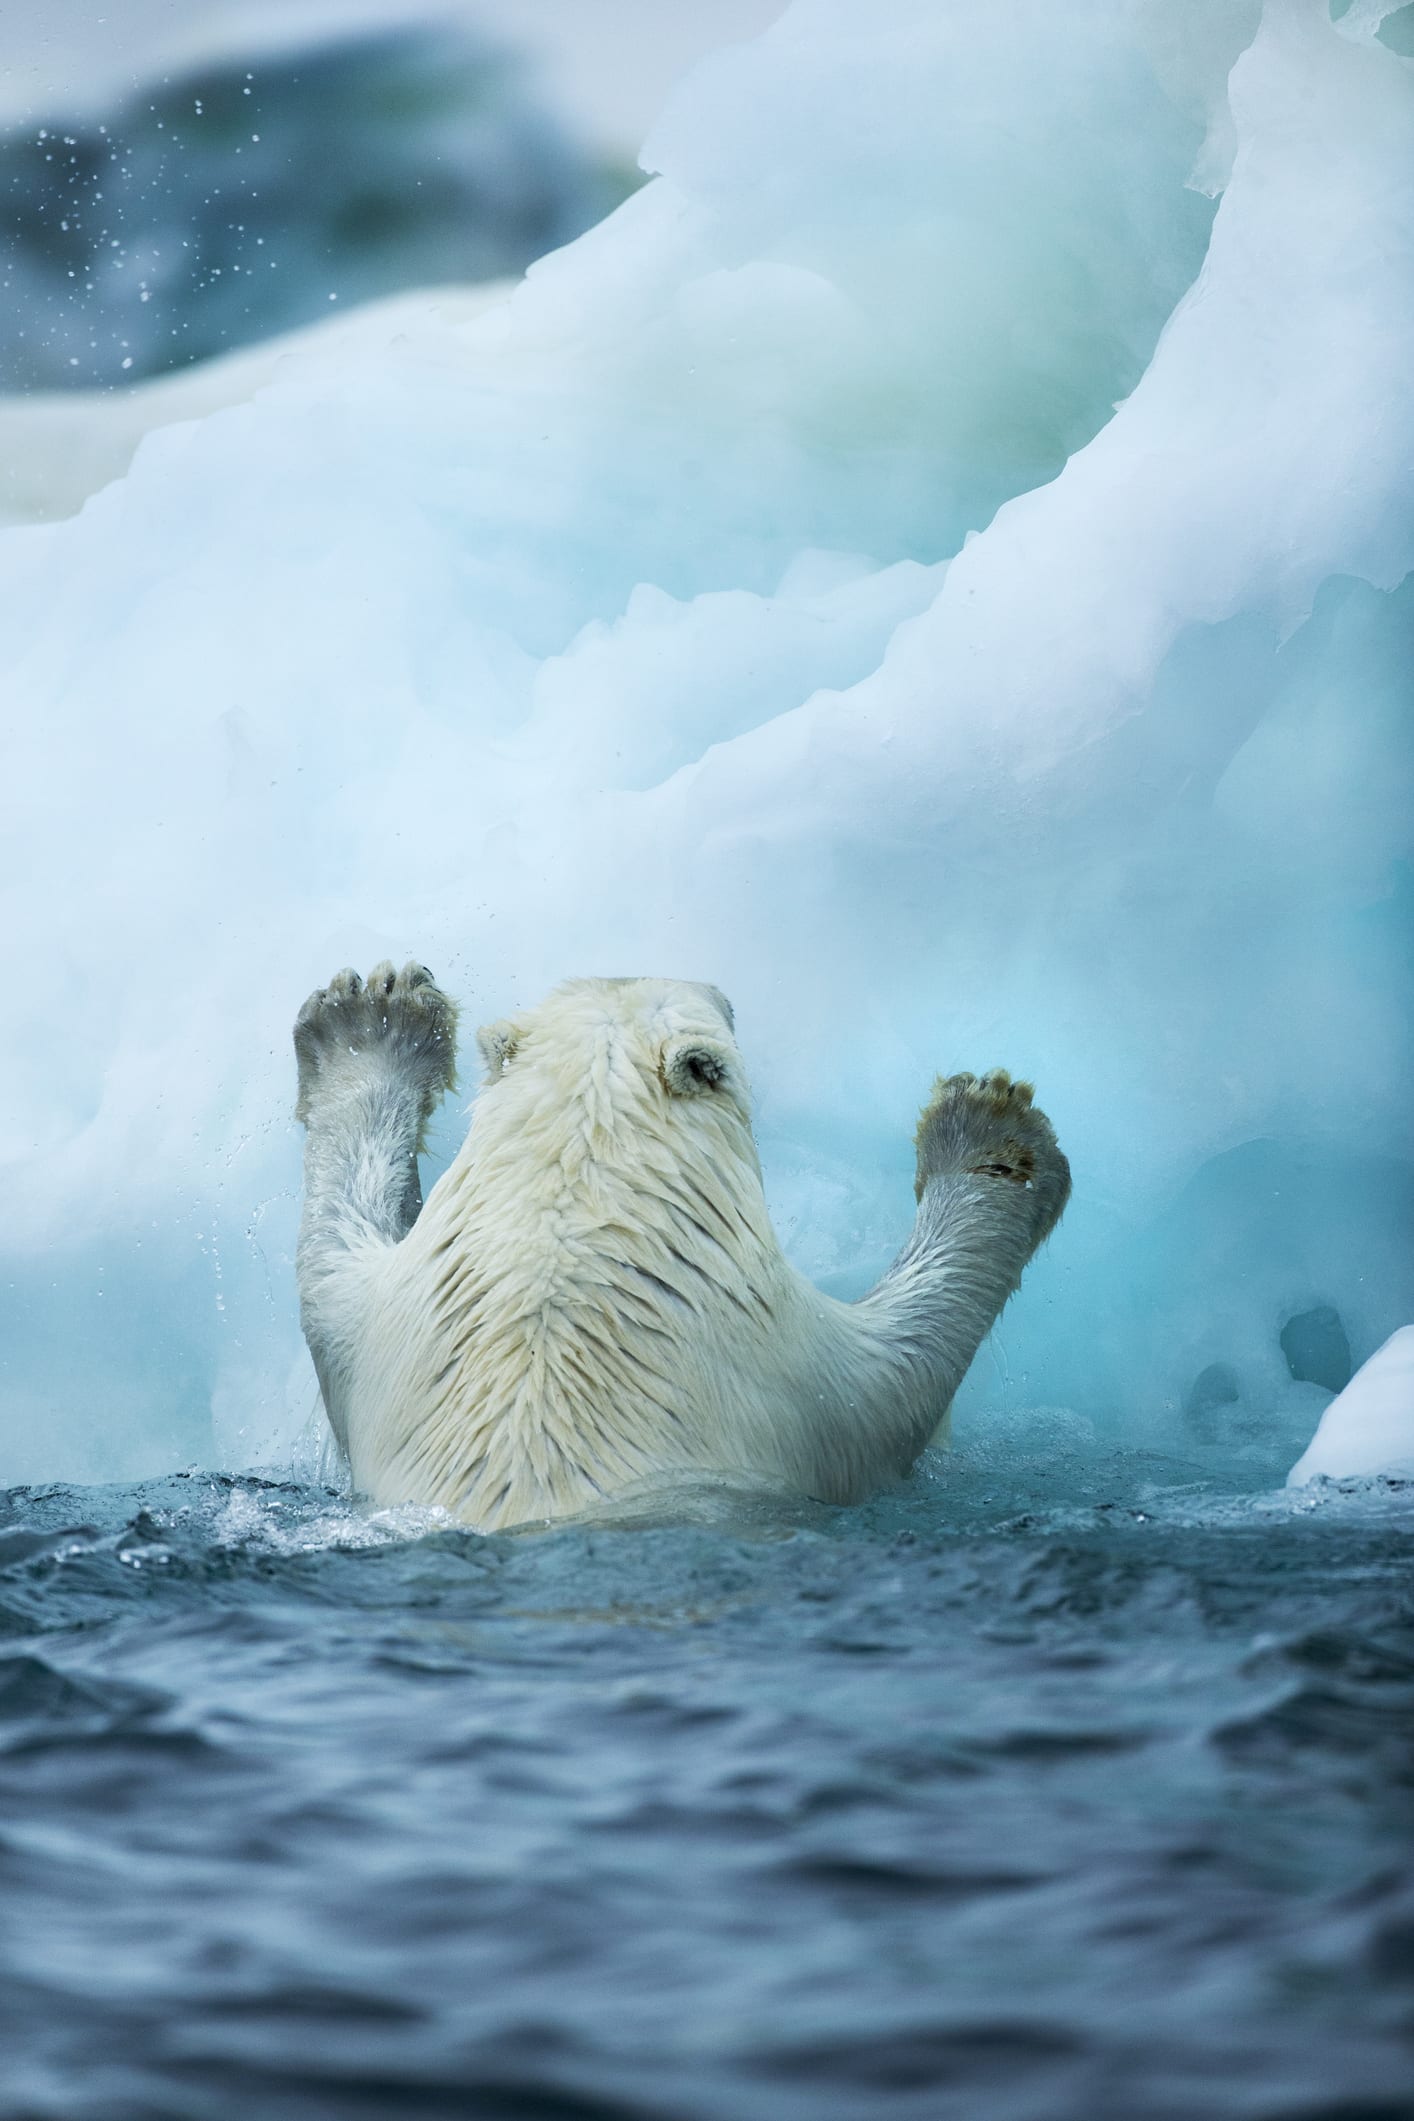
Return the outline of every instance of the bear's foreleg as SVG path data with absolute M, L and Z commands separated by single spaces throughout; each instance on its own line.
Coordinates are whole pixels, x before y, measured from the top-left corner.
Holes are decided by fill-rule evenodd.
M 1032 1088 L 1000 1070 L 979 1078 L 966 1073 L 939 1080 L 920 1120 L 917 1135 L 917 1217 L 909 1239 L 883 1280 L 862 1305 L 885 1336 L 907 1382 L 895 1412 L 903 1417 L 900 1456 L 905 1464 L 923 1448 L 945 1413 L 983 1339 L 1020 1281 L 1025 1265 L 1056 1224 L 1070 1194 L 1070 1171 L 1049 1120 L 1032 1103 Z
M 364 981 L 347 969 L 307 999 L 293 1029 L 298 1069 L 297 1117 L 305 1123 L 304 1200 L 296 1259 L 301 1316 L 332 1425 L 343 1441 L 342 1387 L 358 1319 L 359 1270 L 371 1251 L 396 1244 L 412 1226 L 422 1205 L 417 1159 L 429 1115 L 454 1078 L 456 1010 L 423 966 L 383 963 Z

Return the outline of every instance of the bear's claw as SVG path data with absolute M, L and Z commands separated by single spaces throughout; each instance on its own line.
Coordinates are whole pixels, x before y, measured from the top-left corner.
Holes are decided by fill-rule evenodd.
M 365 983 L 352 968 L 345 968 L 309 997 L 300 1010 L 294 1028 L 299 1083 L 297 1117 L 308 1122 L 312 1101 L 336 1080 L 365 1072 L 370 1061 L 410 1074 L 416 1086 L 421 1114 L 425 1119 L 445 1089 L 454 1087 L 457 1006 L 437 987 L 428 968 L 411 962 L 398 970 L 386 960 L 374 968 Z

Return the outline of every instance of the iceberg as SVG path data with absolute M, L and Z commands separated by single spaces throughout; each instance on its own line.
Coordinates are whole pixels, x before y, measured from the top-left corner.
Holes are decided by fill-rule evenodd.
M 475 1023 L 578 973 L 660 973 L 714 981 L 736 1004 L 774 1215 L 796 1264 L 842 1296 L 869 1285 L 909 1224 L 910 1129 L 935 1071 L 1000 1064 L 1035 1078 L 1075 1169 L 1075 1205 L 965 1385 L 958 1416 L 1069 1407 L 1111 1434 L 1292 1459 L 1324 1390 L 1290 1361 L 1292 1319 L 1329 1309 L 1356 1363 L 1411 1314 L 1410 632 L 1414 632 L 1414 69 L 1380 8 L 1293 0 L 1077 4 L 798 0 L 763 38 L 713 56 L 683 82 L 645 146 L 646 186 L 483 314 L 426 311 L 281 364 L 252 398 L 145 436 L 128 471 L 70 518 L 0 536 L 9 1040 L 0 1067 L 6 1199 L 0 1463 L 9 1479 L 129 1478 L 189 1463 L 285 1461 L 314 1401 L 292 1291 L 299 1160 L 288 1031 L 299 1000 L 341 964 L 423 958 Z M 462 1125 L 449 1108 L 432 1147 L 434 1173 Z
M 1414 1479 L 1414 1326 L 1404 1326 L 1391 1335 L 1327 1407 L 1307 1449 L 1288 1475 L 1287 1486 L 1297 1489 L 1321 1478 L 1338 1479 L 1396 1476 Z
M 380 349 L 432 312 L 471 316 L 505 298 L 510 282 L 494 281 L 383 297 L 344 311 L 332 310 L 316 323 L 147 380 L 129 389 L 62 390 L 0 395 L 0 526 L 62 519 L 75 514 L 87 498 L 126 473 L 142 437 L 157 428 L 202 418 L 214 411 L 250 401 L 276 377 L 309 355 L 319 361 L 354 344 L 371 343 Z

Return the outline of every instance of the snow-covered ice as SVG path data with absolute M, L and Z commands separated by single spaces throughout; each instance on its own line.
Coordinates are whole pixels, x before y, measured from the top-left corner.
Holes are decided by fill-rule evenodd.
M 1288 1485 L 1296 1488 L 1322 1477 L 1340 1479 L 1387 1475 L 1414 1478 L 1414 1327 L 1400 1327 L 1359 1369 L 1348 1385 L 1327 1406 L 1309 1446 L 1288 1476 Z
M 1332 22 L 1324 0 L 1081 0 L 1081 4 L 799 0 L 767 36 L 705 62 L 678 91 L 644 150 L 656 180 L 481 318 L 426 317 L 290 365 L 251 401 L 147 437 L 128 474 L 69 520 L 0 539 L 9 1040 L 3 1057 L 5 1328 L 0 1467 L 8 1478 L 128 1476 L 216 1456 L 237 1464 L 285 1455 L 314 1394 L 299 1348 L 291 1263 L 299 1181 L 288 1026 L 303 995 L 339 965 L 417 954 L 479 1021 L 576 972 L 662 972 L 716 980 L 736 1002 L 774 1208 L 797 1263 L 842 1294 L 866 1285 L 909 1224 L 912 1120 L 935 1069 L 1000 1063 L 1033 1076 L 1075 1165 L 1075 1205 L 968 1381 L 965 1409 L 1066 1406 L 1125 1434 L 1270 1437 L 1290 1462 L 1325 1395 L 1290 1370 L 1279 1336 L 1292 1314 L 1332 1306 L 1358 1362 L 1410 1314 L 1410 644 L 1414 620 L 1414 64 L 1380 41 L 1378 7 Z
M 378 351 L 434 313 L 467 319 L 506 297 L 508 282 L 490 282 L 396 295 L 328 315 L 315 324 L 146 381 L 131 389 L 0 394 L 0 524 L 51 521 L 75 514 L 87 498 L 125 473 L 143 436 L 157 428 L 201 418 L 218 409 L 249 402 L 283 370 L 309 357 L 319 362 L 366 343 Z

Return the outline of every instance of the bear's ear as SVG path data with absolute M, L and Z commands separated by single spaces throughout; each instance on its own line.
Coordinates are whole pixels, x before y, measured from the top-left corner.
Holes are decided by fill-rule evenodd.
M 690 1036 L 668 1040 L 661 1050 L 660 1070 L 665 1087 L 672 1094 L 682 1096 L 702 1095 L 729 1087 L 733 1057 L 726 1045 L 702 1036 Z
M 516 1052 L 520 1036 L 519 1027 L 507 1020 L 501 1020 L 480 1028 L 477 1033 L 477 1044 L 489 1079 L 494 1079 L 507 1069 Z
M 729 1029 L 734 1031 L 735 1027 L 734 1010 L 729 1000 L 719 988 L 709 983 L 703 983 L 703 989 L 721 1010 Z

